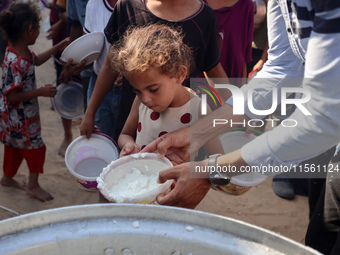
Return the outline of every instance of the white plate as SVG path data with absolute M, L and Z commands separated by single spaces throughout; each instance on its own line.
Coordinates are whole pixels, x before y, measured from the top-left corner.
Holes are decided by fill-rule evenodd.
M 67 84 L 63 84 L 65 83 L 60 84 L 57 88 L 58 91 L 54 98 L 50 98 L 55 110 L 64 118 L 69 119 L 74 119 L 80 117 L 84 114 L 84 98 L 81 84 L 73 81 L 71 81 Z
M 94 32 L 82 36 L 77 39 L 67 46 L 63 52 L 60 59 L 65 62 L 72 58 L 73 60 L 72 64 L 77 64 L 84 60 L 87 60 L 87 65 L 93 63 L 99 56 L 103 48 L 105 38 L 104 33 L 100 32 Z

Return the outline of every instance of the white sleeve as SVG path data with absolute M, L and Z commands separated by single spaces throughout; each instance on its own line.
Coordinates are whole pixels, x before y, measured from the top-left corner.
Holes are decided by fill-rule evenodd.
M 282 164 L 290 166 L 318 155 L 340 142 L 340 88 L 339 84 L 340 78 L 340 31 L 339 26 L 334 26 L 337 31 L 326 32 L 322 33 L 321 25 L 316 23 L 318 15 L 317 11 L 313 29 L 308 44 L 308 50 L 306 56 L 305 71 L 303 83 L 303 88 L 311 92 L 311 99 L 304 105 L 312 115 L 308 116 L 304 115 L 301 111 L 297 110 L 288 118 L 297 121 L 298 125 L 291 128 L 284 127 L 281 125 L 273 130 L 262 135 L 242 148 L 241 152 L 244 159 L 249 165 L 269 165 L 274 166 Z M 330 27 L 327 24 L 327 14 L 340 17 L 340 9 L 336 9 L 331 12 L 323 12 L 321 21 L 328 31 Z M 318 28 L 320 32 L 315 32 Z M 329 16 L 329 20 L 333 19 Z

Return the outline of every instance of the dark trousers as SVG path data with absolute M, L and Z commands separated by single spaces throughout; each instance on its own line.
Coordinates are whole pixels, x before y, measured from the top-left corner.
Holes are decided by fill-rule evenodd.
M 323 183 L 324 184 L 318 199 L 312 210 L 310 221 L 307 231 L 305 241 L 306 245 L 315 249 L 324 254 L 339 255 L 340 253 L 340 181 L 340 173 L 334 170 L 336 166 L 340 168 L 340 155 L 337 155 L 332 158 L 328 171 L 327 177 Z M 316 187 L 320 187 L 322 184 L 322 180 L 316 180 Z M 315 197 L 312 199 L 316 199 L 316 195 Z

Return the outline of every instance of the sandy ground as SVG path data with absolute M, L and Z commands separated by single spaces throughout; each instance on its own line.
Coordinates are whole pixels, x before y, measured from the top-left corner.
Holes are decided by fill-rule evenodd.
M 265 182 L 253 188 L 247 193 L 238 197 L 230 196 L 211 190 L 206 197 L 196 209 L 237 219 L 250 223 L 281 234 L 298 242 L 304 243 L 304 238 L 308 223 L 308 198 L 296 195 L 295 199 L 290 201 L 279 198 L 273 192 L 271 187 L 272 181 L 269 177 Z M 58 155 L 58 149 L 60 144 L 63 139 L 63 129 L 61 124 L 61 120 L 58 114 L 50 109 L 51 103 L 49 98 L 39 98 L 42 127 L 42 133 L 47 149 L 46 160 L 44 168 L 45 172 L 40 178 L 40 185 L 55 197 L 53 201 L 42 202 L 29 196 L 23 191 L 12 188 L 4 187 L 0 185 L 0 205 L 11 209 L 23 214 L 54 208 L 75 205 L 98 203 L 99 199 L 98 192 L 89 192 L 82 190 L 76 186 L 74 179 L 66 167 L 64 159 Z M 55 79 L 55 70 L 51 59 L 45 64 L 36 68 L 36 75 L 39 87 L 48 83 L 52 83 Z M 51 46 L 51 41 L 46 40 L 46 34 L 42 30 L 36 44 L 31 48 L 37 53 L 41 52 Z M 25 161 L 21 166 L 18 174 L 16 178 L 21 181 L 27 181 L 28 171 Z M 0 221 L 15 216 L 14 214 L 0 208 Z M 79 135 L 79 126 L 74 124 L 73 129 L 74 139 Z M 3 162 L 3 148 L 1 145 L 0 150 L 0 166 Z M 45 18 L 48 12 L 44 11 L 43 16 Z

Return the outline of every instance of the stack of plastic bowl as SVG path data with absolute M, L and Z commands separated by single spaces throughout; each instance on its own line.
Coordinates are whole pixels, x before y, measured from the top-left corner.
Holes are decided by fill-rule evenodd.
M 92 134 L 90 139 L 88 139 L 84 136 L 81 136 L 75 139 L 68 147 L 65 154 L 65 162 L 68 169 L 72 175 L 73 175 L 78 186 L 83 189 L 89 191 L 97 191 L 97 184 L 96 179 L 101 173 L 105 167 L 113 161 L 117 160 L 119 156 L 119 150 L 117 146 L 113 140 L 107 136 L 103 134 Z

